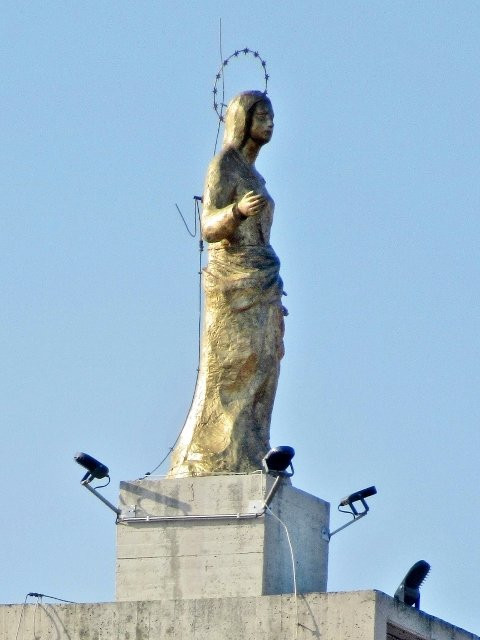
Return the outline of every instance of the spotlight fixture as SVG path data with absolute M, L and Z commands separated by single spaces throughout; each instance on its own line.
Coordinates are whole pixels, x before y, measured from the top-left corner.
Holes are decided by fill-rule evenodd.
M 275 476 L 291 477 L 294 473 L 292 462 L 295 452 L 293 448 L 289 446 L 279 446 L 270 450 L 265 456 L 262 461 L 262 464 L 266 472 Z M 286 471 L 289 466 L 291 470 L 290 472 Z
M 95 478 L 98 479 L 108 478 L 108 482 L 110 480 L 108 467 L 90 455 L 83 452 L 77 452 L 74 457 L 75 461 L 87 470 L 80 483 L 119 516 L 122 511 L 115 506 L 98 492 L 96 488 L 90 486 L 90 484 Z
M 287 446 L 279 446 L 270 450 L 265 456 L 262 461 L 262 465 L 265 471 L 276 478 L 269 492 L 264 501 L 263 508 L 263 512 L 266 510 L 278 488 L 279 483 L 282 479 L 290 477 L 294 475 L 294 469 L 291 461 L 295 454 L 294 448 Z M 290 467 L 290 471 L 286 470 Z
M 353 516 L 353 520 L 338 528 L 332 532 L 328 532 L 326 529 L 322 531 L 322 537 L 328 541 L 332 536 L 366 515 L 368 514 L 369 508 L 366 502 L 366 498 L 373 496 L 377 493 L 376 486 L 371 486 L 355 492 L 347 496 L 341 500 L 338 506 L 338 510 L 344 513 L 347 513 Z M 360 501 L 363 507 L 363 511 L 359 512 L 353 504 Z M 345 511 L 339 508 L 343 506 L 348 506 L 351 511 Z
M 413 606 L 418 609 L 420 608 L 420 587 L 430 571 L 430 564 L 422 559 L 413 565 L 409 570 L 394 594 L 395 599 L 409 606 Z
M 80 465 L 87 469 L 87 472 L 82 480 L 83 481 L 91 482 L 94 478 L 101 479 L 108 477 L 109 471 L 108 467 L 91 456 L 83 452 L 77 452 L 74 457 L 75 461 Z
M 368 512 L 369 508 L 365 500 L 367 497 L 371 497 L 377 493 L 375 486 L 369 487 L 351 494 L 340 501 L 339 506 L 349 506 L 354 517 L 358 517 L 362 514 Z M 363 511 L 360 515 L 354 506 L 354 502 L 361 502 L 364 508 L 364 512 Z

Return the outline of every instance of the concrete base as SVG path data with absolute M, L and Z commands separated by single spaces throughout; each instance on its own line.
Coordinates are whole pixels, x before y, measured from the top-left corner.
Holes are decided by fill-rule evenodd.
M 110 640 L 114 639 L 161 640 L 290 640 L 387 640 L 479 640 L 479 637 L 432 616 L 399 603 L 392 598 L 376 591 L 311 594 L 301 596 L 273 596 L 153 602 L 126 602 L 91 604 L 51 605 L 47 604 L 11 605 L 0 606 L 0 640 Z
M 140 480 L 120 483 L 120 506 L 122 513 L 117 531 L 116 597 L 118 601 L 237 597 L 268 595 L 294 592 L 292 555 L 286 529 L 289 535 L 295 566 L 297 593 L 327 591 L 328 541 L 322 537 L 322 531 L 329 526 L 329 504 L 293 487 L 288 480 L 282 480 L 270 504 L 271 513 L 262 509 L 265 497 L 275 480 L 261 472 L 247 475 L 230 475 Z

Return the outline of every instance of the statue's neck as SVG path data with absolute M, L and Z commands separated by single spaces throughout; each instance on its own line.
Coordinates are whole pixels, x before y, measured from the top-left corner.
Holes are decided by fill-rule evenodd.
M 249 164 L 254 165 L 260 149 L 260 145 L 256 142 L 250 138 L 249 138 L 243 147 L 239 151 L 245 161 Z

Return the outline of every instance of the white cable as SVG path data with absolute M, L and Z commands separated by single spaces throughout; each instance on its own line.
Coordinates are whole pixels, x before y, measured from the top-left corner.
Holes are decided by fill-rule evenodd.
M 15 640 L 19 639 L 18 638 L 19 631 L 25 608 L 27 599 L 28 597 L 28 593 L 25 597 L 20 614 L 20 616 L 17 629 L 15 636 Z
M 38 598 L 36 603 L 35 606 L 33 616 L 33 634 L 34 640 L 36 637 L 35 625 L 36 621 L 36 615 L 39 604 L 41 602 L 41 598 Z
M 298 612 L 297 586 L 296 579 L 296 575 L 295 562 L 293 550 L 289 533 L 287 527 L 283 521 L 272 511 L 268 505 L 266 505 L 266 509 L 283 527 L 285 531 L 291 555 L 292 569 L 294 592 L 295 606 L 296 620 L 294 636 L 295 640 L 298 638 L 299 617 Z

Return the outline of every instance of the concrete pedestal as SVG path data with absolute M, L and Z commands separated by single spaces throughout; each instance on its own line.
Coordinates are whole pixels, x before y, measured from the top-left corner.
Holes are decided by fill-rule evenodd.
M 270 505 L 271 512 L 262 510 L 264 500 L 275 479 L 262 473 L 246 475 L 226 475 L 182 478 L 148 479 L 120 483 L 120 508 L 122 512 L 117 530 L 116 599 L 122 601 L 260 596 L 294 592 L 292 557 L 285 527 L 288 531 L 293 553 L 298 593 L 327 591 L 328 545 L 321 532 L 329 527 L 329 504 L 292 486 L 288 480 L 281 481 Z

